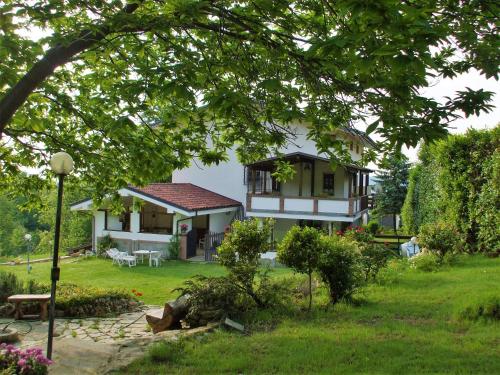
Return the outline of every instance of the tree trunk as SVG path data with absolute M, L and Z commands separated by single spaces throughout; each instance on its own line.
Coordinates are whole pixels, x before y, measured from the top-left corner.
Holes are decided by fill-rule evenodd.
M 32 92 L 53 73 L 56 68 L 69 62 L 72 58 L 103 39 L 110 33 L 118 30 L 111 30 L 108 24 L 101 27 L 96 30 L 84 30 L 76 37 L 66 43 L 58 45 L 48 50 L 42 59 L 36 62 L 31 68 L 12 88 L 0 101 L 0 140 L 8 122 L 9 122 L 15 113 L 24 103 Z M 123 8 L 123 13 L 129 14 L 134 12 L 138 7 L 140 2 L 136 2 L 128 4 Z
M 312 275 L 313 274 L 309 273 L 309 305 L 308 310 L 311 311 L 312 303 Z
M 188 311 L 188 304 L 190 296 L 188 295 L 183 295 L 176 300 L 167 302 L 163 309 L 154 310 L 146 315 L 146 320 L 151 327 L 154 334 L 164 331 L 180 321 L 181 319 L 185 317 Z

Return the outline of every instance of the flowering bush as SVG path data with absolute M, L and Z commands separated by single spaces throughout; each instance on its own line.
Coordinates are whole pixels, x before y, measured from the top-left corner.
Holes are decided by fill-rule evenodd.
M 2 374 L 39 375 L 43 375 L 48 373 L 48 365 L 52 364 L 52 361 L 46 358 L 43 354 L 41 348 L 29 348 L 25 350 L 18 349 L 12 345 L 0 344 L 0 370 Z
M 344 236 L 349 239 L 359 242 L 368 242 L 372 240 L 373 240 L 373 238 L 372 234 L 365 230 L 365 228 L 360 226 L 348 226 L 344 232 L 340 231 L 336 231 L 337 235 Z
M 180 227 L 182 233 L 186 232 L 188 228 L 188 225 L 186 224 L 181 224 Z

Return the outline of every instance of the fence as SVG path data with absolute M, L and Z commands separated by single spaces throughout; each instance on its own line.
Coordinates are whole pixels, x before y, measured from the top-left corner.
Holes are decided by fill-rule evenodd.
M 217 260 L 215 258 L 215 257 L 217 253 L 217 248 L 222 242 L 224 238 L 224 234 L 223 232 L 219 233 L 212 232 L 208 232 L 205 236 L 204 253 L 205 251 L 205 261 L 209 262 Z
M 383 235 L 379 234 L 374 236 L 374 241 L 377 242 L 386 244 L 389 248 L 395 252 L 395 253 L 400 254 L 400 245 L 404 243 L 409 241 L 413 236 L 411 235 Z

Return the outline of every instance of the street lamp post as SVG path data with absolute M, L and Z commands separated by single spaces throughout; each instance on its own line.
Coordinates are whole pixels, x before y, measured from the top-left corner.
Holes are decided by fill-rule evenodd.
M 30 260 L 31 244 L 32 235 L 28 233 L 26 234 L 25 234 L 24 238 L 27 243 L 27 270 L 28 274 L 29 274 L 31 270 Z
M 62 205 L 62 201 L 64 178 L 67 175 L 73 170 L 74 165 L 73 160 L 70 155 L 64 152 L 59 152 L 54 154 L 50 161 L 50 166 L 52 170 L 58 177 L 58 189 L 57 204 L 55 228 L 54 234 L 53 263 L 51 271 L 51 295 L 49 313 L 49 324 L 47 348 L 47 358 L 52 359 L 52 349 L 54 328 L 55 310 L 56 286 L 59 279 L 60 271 L 58 264 L 58 258 L 60 231 Z

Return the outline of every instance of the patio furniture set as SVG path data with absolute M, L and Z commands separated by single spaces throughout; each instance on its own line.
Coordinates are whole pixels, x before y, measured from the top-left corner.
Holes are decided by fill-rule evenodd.
M 161 262 L 161 251 L 143 250 L 138 250 L 133 252 L 134 255 L 130 255 L 126 252 L 120 251 L 116 248 L 112 248 L 106 251 L 107 256 L 112 259 L 113 264 L 116 264 L 120 266 L 124 265 L 128 265 L 130 267 L 136 266 L 138 257 L 140 257 L 141 263 L 144 263 L 144 257 L 147 256 L 149 257 L 149 266 L 152 267 L 152 266 L 159 267 Z

